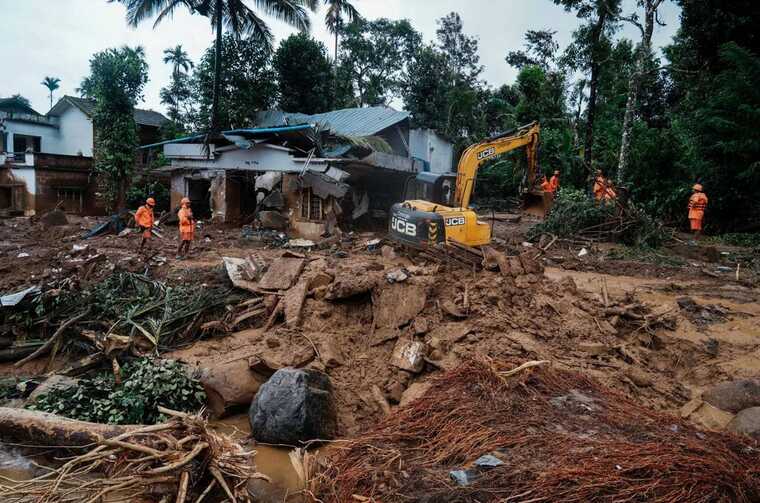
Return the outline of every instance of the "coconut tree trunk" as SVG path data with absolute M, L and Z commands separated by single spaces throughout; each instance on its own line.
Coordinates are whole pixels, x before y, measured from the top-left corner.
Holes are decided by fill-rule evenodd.
M 211 128 L 211 132 L 218 132 L 220 128 L 219 119 L 219 106 L 221 87 L 221 70 L 222 48 L 222 0 L 216 0 L 215 7 L 216 38 L 215 43 L 214 82 L 212 105 Z
M 662 0 L 646 0 L 645 7 L 644 26 L 636 25 L 641 29 L 642 39 L 637 51 L 637 55 L 634 68 L 629 79 L 629 88 L 623 122 L 621 142 L 617 175 L 617 184 L 623 186 L 629 165 L 631 141 L 635 110 L 645 65 L 647 60 L 651 53 L 651 40 L 653 32 L 656 12 Z

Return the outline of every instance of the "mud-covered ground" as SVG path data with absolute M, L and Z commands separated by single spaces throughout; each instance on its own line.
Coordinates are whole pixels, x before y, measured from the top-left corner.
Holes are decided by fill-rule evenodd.
M 719 249 L 707 253 L 718 262 L 707 261 L 701 246 L 679 255 L 679 246 L 640 256 L 616 245 L 557 242 L 544 251 L 523 245 L 530 219 L 514 224 L 496 222 L 497 247 L 513 257 L 522 252 L 534 257 L 540 270 L 507 276 L 491 271 L 476 272 L 406 256 L 403 252 L 365 246 L 374 235 L 352 235 L 323 249 L 303 251 L 308 261 L 302 274 L 310 286 L 299 323 L 288 326 L 279 318 L 266 328 L 269 312 L 242 323 L 229 333 L 217 329 L 197 334 L 199 341 L 165 354 L 201 368 L 240 358 L 261 357 L 274 366 L 299 365 L 323 370 L 330 375 L 335 392 L 340 435 L 353 435 L 392 409 L 422 393 L 429 378 L 469 358 L 519 358 L 549 361 L 559 367 L 582 371 L 656 409 L 677 413 L 706 387 L 725 380 L 757 376 L 760 351 L 760 308 L 755 276 L 741 267 L 738 280 L 732 259 L 747 250 Z M 84 241 L 79 237 L 96 223 L 95 219 L 70 218 L 70 225 L 46 228 L 27 219 L 8 219 L 0 224 L 0 293 L 7 294 L 38 283 L 74 276 L 81 281 L 95 281 L 117 268 L 146 273 L 169 284 L 190 283 L 200 286 L 230 286 L 221 257 L 253 258 L 267 265 L 281 257 L 283 249 L 262 247 L 260 242 L 241 238 L 239 228 L 208 226 L 200 230 L 190 258 L 176 261 L 176 227 L 163 230 L 164 239 L 154 239 L 148 254 L 138 254 L 139 235 L 104 235 Z M 350 298 L 327 300 L 325 293 L 331 283 L 369 276 L 376 278 L 377 286 Z M 412 342 L 423 342 L 425 360 L 418 370 L 401 369 L 393 358 L 394 350 Z M 23 367 L 0 366 L 2 376 L 38 374 L 47 362 L 33 362 Z M 387 275 L 403 268 L 408 279 L 390 285 Z M 690 419 L 708 426 L 717 426 L 697 410 Z M 276 300 L 277 295 L 246 292 L 251 298 L 261 295 Z M 59 358 L 53 366 L 64 366 L 66 358 Z

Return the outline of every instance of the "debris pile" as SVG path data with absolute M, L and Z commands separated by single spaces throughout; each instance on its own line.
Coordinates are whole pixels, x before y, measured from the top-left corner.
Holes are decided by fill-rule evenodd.
M 700 431 L 685 421 L 644 408 L 624 396 L 580 374 L 548 367 L 547 362 L 530 362 L 515 368 L 515 362 L 473 360 L 435 379 L 424 395 L 355 439 L 341 444 L 312 483 L 318 487 L 317 497 L 326 502 L 367 501 L 459 501 L 463 502 L 635 500 L 708 502 L 717 501 L 751 502 L 760 498 L 760 463 L 751 442 L 728 434 Z
M 244 450 L 242 446 L 227 436 L 211 430 L 203 418 L 162 408 L 161 412 L 170 417 L 169 421 L 156 425 L 113 428 L 107 431 L 96 424 L 72 421 L 69 426 L 73 432 L 103 431 L 102 435 L 92 434 L 95 445 L 86 446 L 85 451 L 58 467 L 44 468 L 46 473 L 31 480 L 15 482 L 5 478 L 0 484 L 0 499 L 7 503 L 35 501 L 73 502 L 88 501 L 155 501 L 162 498 L 183 503 L 187 501 L 199 501 L 213 494 L 217 498 L 225 497 L 232 501 L 251 501 L 245 488 L 246 481 L 255 478 L 267 478 L 255 471 L 252 461 L 255 452 Z M 38 413 L 29 413 L 39 428 L 58 422 L 59 417 Z

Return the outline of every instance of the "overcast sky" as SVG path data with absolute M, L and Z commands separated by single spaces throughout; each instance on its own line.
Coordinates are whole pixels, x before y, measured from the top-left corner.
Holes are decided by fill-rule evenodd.
M 150 80 L 145 90 L 145 102 L 139 106 L 164 111 L 159 99 L 159 90 L 169 81 L 170 69 L 162 60 L 164 49 L 180 43 L 196 62 L 213 40 L 208 22 L 203 18 L 181 11 L 154 29 L 149 21 L 135 29 L 128 27 L 124 19 L 124 6 L 102 0 L 0 0 L 0 10 L 3 20 L 0 32 L 0 47 L 4 48 L 0 78 L 0 97 L 20 93 L 30 99 L 34 108 L 43 113 L 49 109 L 48 92 L 40 83 L 46 75 L 61 78 L 61 87 L 54 95 L 76 94 L 75 90 L 89 70 L 89 59 L 93 53 L 107 48 L 127 44 L 144 46 L 148 59 Z M 436 20 L 454 10 L 460 12 L 466 33 L 479 37 L 481 62 L 485 67 L 484 77 L 492 87 L 512 82 L 517 72 L 503 61 L 506 52 L 521 47 L 523 34 L 530 29 L 554 29 L 562 49 L 567 44 L 579 21 L 548 0 L 354 0 L 354 4 L 366 18 L 388 17 L 394 19 L 407 18 L 428 42 L 435 37 Z M 668 26 L 656 28 L 654 44 L 659 47 L 668 43 L 677 30 L 679 10 L 673 3 L 667 1 L 661 9 L 661 18 Z M 323 25 L 324 12 L 320 11 L 312 16 L 314 36 L 332 48 L 332 39 Z M 270 21 L 278 42 L 294 31 L 285 24 Z M 622 35 L 638 41 L 638 32 L 626 25 Z M 625 12 L 632 12 L 636 0 L 624 0 Z

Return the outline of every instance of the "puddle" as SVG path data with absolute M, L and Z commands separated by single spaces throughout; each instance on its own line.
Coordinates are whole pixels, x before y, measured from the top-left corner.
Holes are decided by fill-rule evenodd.
M 35 466 L 32 460 L 23 455 L 20 451 L 15 448 L 7 447 L 0 443 L 0 477 L 10 479 L 16 481 L 28 480 L 40 475 L 41 470 Z
M 302 489 L 300 479 L 289 458 L 290 448 L 263 445 L 256 445 L 252 448 L 256 449 L 255 463 L 257 471 L 270 477 L 272 484 L 285 490 L 290 494 L 298 492 Z M 250 436 L 251 430 L 247 414 L 240 414 L 210 423 L 216 430 L 231 435 L 240 441 Z

